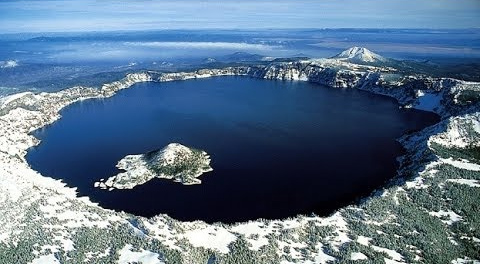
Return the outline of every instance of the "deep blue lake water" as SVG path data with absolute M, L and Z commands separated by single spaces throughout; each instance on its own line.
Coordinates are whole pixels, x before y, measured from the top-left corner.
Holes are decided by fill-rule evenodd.
M 279 218 L 312 213 L 326 215 L 360 197 L 367 195 L 394 176 L 397 168 L 396 157 L 402 153 L 401 145 L 394 140 L 408 131 L 421 129 L 439 120 L 436 115 L 422 111 L 399 109 L 395 101 L 389 98 L 360 91 L 328 88 L 309 83 L 272 81 L 242 77 L 219 77 L 208 79 L 161 83 L 144 83 L 120 92 L 112 98 L 88 100 L 71 105 L 62 111 L 63 118 L 52 125 L 34 133 L 43 143 L 29 151 L 27 158 L 32 167 L 45 175 L 64 180 L 68 185 L 77 187 L 81 195 L 87 195 L 104 207 L 146 216 L 164 213 L 181 220 L 196 220 L 232 222 L 261 218 Z M 116 163 L 126 155 L 143 153 L 163 147 L 172 141 L 207 151 L 211 155 L 213 171 L 201 176 L 202 184 L 187 186 L 166 180 L 156 179 L 130 190 L 105 191 L 92 187 L 95 181 L 117 174 Z

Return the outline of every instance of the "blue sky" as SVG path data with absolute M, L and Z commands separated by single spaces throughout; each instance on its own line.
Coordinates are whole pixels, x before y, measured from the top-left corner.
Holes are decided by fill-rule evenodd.
M 473 28 L 480 28 L 480 0 L 335 0 L 322 1 L 300 0 L 231 0 L 217 1 L 209 0 L 197 1 L 191 0 L 169 1 L 139 0 L 134 1 L 92 0 L 0 0 L 0 33 L 27 32 L 90 31 L 158 29 L 253 29 L 276 28 Z

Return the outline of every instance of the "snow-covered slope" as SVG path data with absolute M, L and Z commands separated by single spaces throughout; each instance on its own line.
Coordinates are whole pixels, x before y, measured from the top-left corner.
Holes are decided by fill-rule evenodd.
M 356 46 L 348 49 L 340 53 L 333 57 L 331 58 L 335 59 L 344 60 L 354 63 L 372 63 L 385 62 L 388 60 L 387 59 L 365 48 L 361 47 L 356 47 Z

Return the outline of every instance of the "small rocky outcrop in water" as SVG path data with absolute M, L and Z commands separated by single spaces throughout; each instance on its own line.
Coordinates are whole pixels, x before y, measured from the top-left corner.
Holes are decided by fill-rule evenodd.
M 109 178 L 105 182 L 103 179 L 95 183 L 95 187 L 112 190 L 113 189 L 131 189 L 138 185 L 145 183 L 156 177 L 158 178 L 171 179 L 176 182 L 179 182 L 185 185 L 199 184 L 202 182 L 197 178 L 204 173 L 213 170 L 210 166 L 210 156 L 204 151 L 187 147 L 177 143 L 171 143 L 162 149 L 149 152 L 145 154 L 135 155 L 129 155 L 125 157 L 118 162 L 116 167 L 125 171 Z

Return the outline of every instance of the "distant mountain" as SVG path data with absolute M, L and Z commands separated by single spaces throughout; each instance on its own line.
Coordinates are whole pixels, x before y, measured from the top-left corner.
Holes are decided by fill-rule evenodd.
M 354 63 L 358 63 L 362 64 L 367 63 L 373 63 L 386 62 L 389 60 L 365 48 L 361 47 L 352 47 L 340 53 L 333 57 L 331 58 L 336 59 L 343 60 Z
M 236 52 L 234 53 L 229 55 L 223 56 L 225 57 L 220 58 L 220 60 L 225 61 L 233 61 L 237 62 L 248 61 L 259 61 L 263 59 L 265 57 L 263 56 L 258 54 L 254 54 L 245 52 Z
M 296 56 L 294 57 L 280 58 L 276 58 L 268 60 L 268 61 L 275 62 L 292 62 L 296 61 L 309 60 L 310 58 L 306 56 L 302 56 L 296 57 Z
M 265 57 L 261 55 L 257 54 L 254 54 L 246 52 L 236 52 L 234 53 L 217 57 L 209 57 L 202 60 L 202 63 L 212 64 L 213 63 L 222 63 L 241 62 L 247 62 L 260 61 L 264 59 Z

